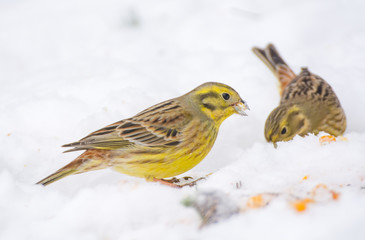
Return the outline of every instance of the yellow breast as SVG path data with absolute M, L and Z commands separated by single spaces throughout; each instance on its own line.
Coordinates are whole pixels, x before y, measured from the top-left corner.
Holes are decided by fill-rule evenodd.
M 133 176 L 147 178 L 145 179 L 160 178 L 166 178 L 175 176 L 183 173 L 191 169 L 204 159 L 211 149 L 216 139 L 218 131 L 218 127 L 211 121 L 205 121 L 207 122 L 200 123 L 198 129 L 194 123 L 191 127 L 186 129 L 184 140 L 177 146 L 160 148 L 143 148 L 132 150 L 126 154 L 117 155 L 113 161 L 113 168 L 119 172 Z

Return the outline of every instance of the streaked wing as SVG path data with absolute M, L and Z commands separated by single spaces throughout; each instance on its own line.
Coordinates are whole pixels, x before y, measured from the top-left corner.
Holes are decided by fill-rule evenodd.
M 291 103 L 307 101 L 315 99 L 316 101 L 339 102 L 330 85 L 324 80 L 318 76 L 309 72 L 307 68 L 303 68 L 301 73 L 287 86 L 283 93 L 281 100 L 281 104 L 285 103 L 289 101 Z
M 65 152 L 90 149 L 113 149 L 130 148 L 139 145 L 150 147 L 177 146 L 182 140 L 182 132 L 187 124 L 191 119 L 191 115 L 184 110 L 179 103 L 179 101 L 173 99 L 160 103 L 145 110 L 131 118 L 123 120 L 107 126 L 90 134 L 79 141 L 69 144 L 63 145 L 63 147 L 75 147 Z

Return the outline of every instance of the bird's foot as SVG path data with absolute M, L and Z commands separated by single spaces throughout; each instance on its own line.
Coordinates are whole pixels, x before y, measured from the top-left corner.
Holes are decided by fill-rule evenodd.
M 182 187 L 177 184 L 179 181 L 178 179 L 174 177 L 175 178 L 167 179 L 163 179 L 153 178 L 153 181 L 156 182 L 160 183 L 166 186 L 177 188 L 181 188 Z
M 176 188 L 180 188 L 188 186 L 194 186 L 196 185 L 198 181 L 206 179 L 206 177 L 210 175 L 211 174 L 206 175 L 206 176 L 195 179 L 193 177 L 187 176 L 180 178 L 172 177 L 174 178 L 168 179 L 160 179 L 154 178 L 153 180 L 154 182 L 158 182 L 164 185 Z

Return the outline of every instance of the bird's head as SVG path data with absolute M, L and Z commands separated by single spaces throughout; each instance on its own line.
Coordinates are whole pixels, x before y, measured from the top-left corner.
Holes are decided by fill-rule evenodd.
M 250 110 L 246 102 L 242 100 L 238 93 L 234 89 L 227 85 L 220 83 L 213 82 L 209 82 L 201 85 L 196 88 L 187 94 L 186 95 L 190 102 L 195 105 L 200 112 L 209 118 L 213 119 L 217 124 L 221 124 L 225 119 L 235 113 L 246 116 L 245 110 Z
M 284 141 L 288 141 L 293 139 L 297 134 L 301 135 L 305 135 L 307 133 L 310 126 L 308 125 L 310 124 L 308 120 L 301 109 L 296 105 L 284 105 L 279 106 L 272 111 L 268 117 L 265 124 L 265 137 L 268 142 L 273 142 L 276 149 L 277 145 L 276 142 Z

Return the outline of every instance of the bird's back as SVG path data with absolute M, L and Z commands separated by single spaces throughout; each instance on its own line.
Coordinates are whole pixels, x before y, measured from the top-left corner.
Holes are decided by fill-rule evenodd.
M 312 73 L 306 68 L 302 68 L 301 73 L 293 80 L 290 83 L 285 89 L 281 98 L 280 104 L 295 104 L 300 105 L 310 120 L 311 118 L 312 129 L 314 133 L 318 133 L 320 131 L 324 131 L 336 136 L 343 134 L 346 128 L 346 119 L 345 114 L 337 97 L 331 86 L 322 78 Z

